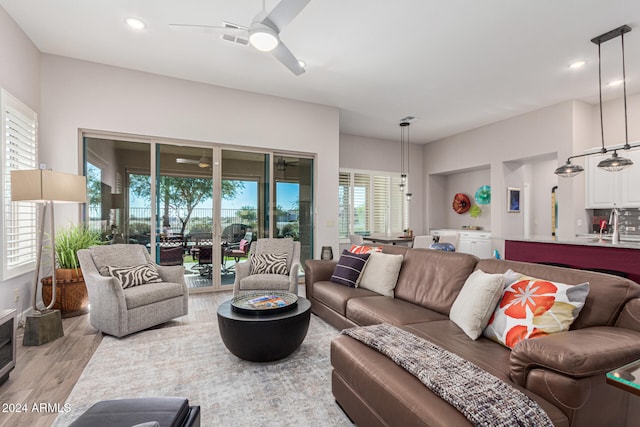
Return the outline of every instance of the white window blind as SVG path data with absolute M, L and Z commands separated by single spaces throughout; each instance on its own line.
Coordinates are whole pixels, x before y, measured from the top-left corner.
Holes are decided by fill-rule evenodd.
M 350 194 L 351 182 L 351 174 L 343 172 L 339 172 L 339 179 L 339 234 L 340 238 L 347 238 L 349 234 L 349 226 L 351 222 L 351 204 L 350 202 L 351 198 Z
M 2 88 L 0 92 L 1 115 L 0 120 L 2 127 L 1 143 L 2 153 L 2 251 L 2 276 L 3 280 L 28 272 L 34 268 L 37 252 L 37 205 L 31 202 L 11 202 L 11 192 L 10 171 L 15 170 L 37 168 L 37 114 L 30 109 Z
M 371 203 L 370 190 L 371 184 L 369 175 L 356 173 L 353 179 L 353 212 L 354 216 L 353 225 L 353 229 L 354 233 L 371 233 L 370 220 Z
M 398 233 L 407 228 L 408 220 L 408 207 L 404 193 L 400 189 L 400 175 L 392 173 L 361 171 L 348 171 L 344 170 L 339 173 L 339 201 L 340 217 L 339 232 L 340 238 L 347 238 L 349 234 L 390 233 Z

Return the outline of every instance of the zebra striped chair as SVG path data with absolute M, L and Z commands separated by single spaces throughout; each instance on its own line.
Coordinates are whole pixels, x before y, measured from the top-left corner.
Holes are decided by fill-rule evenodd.
M 184 266 L 157 266 L 152 260 L 145 246 L 136 244 L 116 244 L 112 245 L 95 246 L 78 251 L 78 257 L 85 282 L 87 287 L 90 305 L 90 324 L 95 328 L 107 334 L 120 337 L 163 323 L 188 313 L 188 291 L 184 278 Z
M 236 268 L 236 274 L 234 284 L 234 295 L 255 291 L 276 290 L 291 292 L 297 295 L 298 289 L 298 281 L 300 262 L 300 242 L 295 241 L 291 238 L 280 238 L 278 239 L 259 239 L 251 243 L 248 261 L 237 263 Z

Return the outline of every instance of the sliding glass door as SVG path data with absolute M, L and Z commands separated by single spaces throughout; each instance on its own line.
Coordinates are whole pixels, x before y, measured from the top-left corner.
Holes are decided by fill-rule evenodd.
M 214 193 L 213 162 L 213 149 L 165 144 L 156 144 L 156 174 L 155 187 L 156 225 L 157 235 L 155 248 L 156 261 L 161 265 L 185 265 L 185 280 L 189 288 L 198 290 L 215 287 L 214 275 L 219 267 L 219 249 L 215 244 L 213 214 L 214 200 L 218 198 Z
M 102 234 L 105 243 L 143 244 L 159 265 L 184 265 L 185 279 L 191 291 L 233 289 L 236 264 L 247 261 L 251 243 L 259 238 L 279 238 L 290 237 L 301 243 L 301 261 L 313 257 L 313 159 L 289 154 L 233 149 L 217 146 L 195 146 L 155 141 L 115 139 L 99 136 L 84 136 L 84 161 L 89 197 L 86 216 L 88 225 Z

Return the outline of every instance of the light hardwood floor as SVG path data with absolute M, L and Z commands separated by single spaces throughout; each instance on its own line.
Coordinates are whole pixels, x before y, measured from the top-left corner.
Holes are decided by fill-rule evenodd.
M 57 416 L 56 405 L 62 410 L 66 400 L 77 381 L 102 339 L 102 334 L 89 325 L 89 314 L 63 320 L 64 337 L 44 345 L 28 347 L 22 346 L 23 328 L 17 330 L 17 356 L 15 369 L 11 372 L 9 380 L 0 387 L 0 427 L 44 427 L 52 425 Z M 189 298 L 189 314 L 159 326 L 160 327 L 171 327 L 186 323 L 209 322 L 215 318 L 218 305 L 231 297 L 232 291 L 192 294 Z M 34 404 L 39 409 L 41 404 L 51 406 L 42 412 L 34 411 Z M 18 413 L 12 405 L 17 405 L 27 411 Z

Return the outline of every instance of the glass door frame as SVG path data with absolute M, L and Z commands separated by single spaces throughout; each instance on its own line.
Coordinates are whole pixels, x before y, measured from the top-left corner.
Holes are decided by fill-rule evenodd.
M 149 154 L 150 158 L 149 173 L 152 178 L 150 184 L 151 197 L 150 204 L 150 229 L 151 255 L 152 259 L 156 259 L 159 247 L 156 243 L 159 234 L 157 227 L 159 220 L 157 205 L 157 182 L 159 166 L 159 159 L 158 155 L 159 145 L 172 145 L 211 150 L 212 164 L 213 196 L 212 201 L 212 231 L 213 241 L 220 241 L 223 230 L 221 226 L 222 158 L 222 150 L 227 150 L 257 154 L 268 155 L 268 199 L 265 213 L 268 220 L 268 226 L 265 231 L 266 237 L 274 236 L 276 231 L 275 179 L 274 174 L 277 156 L 287 156 L 313 159 L 312 230 L 311 242 L 315 242 L 316 200 L 317 156 L 312 153 L 306 153 L 284 150 L 247 146 L 239 146 L 228 144 L 202 142 L 190 140 L 136 135 L 116 132 L 87 129 L 79 129 L 78 138 L 78 143 L 81 168 L 86 176 L 86 167 L 87 157 L 85 140 L 90 138 L 149 144 Z M 220 263 L 213 262 L 212 267 L 212 287 L 189 288 L 189 293 L 196 293 L 226 290 L 230 290 L 228 286 L 222 288 L 220 276 L 222 267 Z M 221 259 L 222 249 L 220 245 L 213 245 L 212 255 L 213 259 Z M 89 205 L 85 204 L 80 217 L 86 220 L 89 216 Z M 124 177 L 125 183 L 128 178 Z M 314 248 L 312 243 L 312 253 Z

